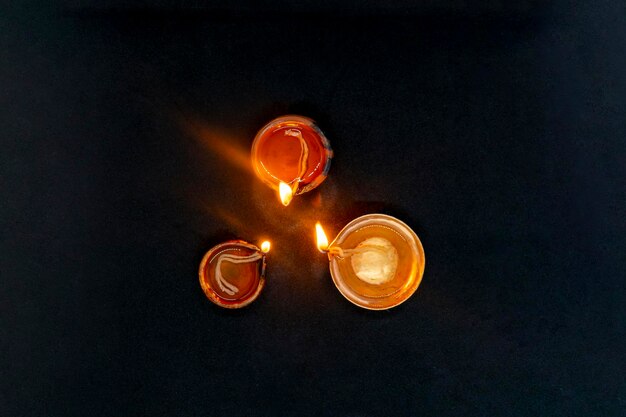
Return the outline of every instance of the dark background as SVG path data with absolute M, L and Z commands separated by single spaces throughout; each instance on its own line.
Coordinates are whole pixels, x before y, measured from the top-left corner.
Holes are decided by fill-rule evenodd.
M 488 1 L 310 2 L 296 4 L 260 2 L 61 2 L 54 9 L 29 2 L 0 9 L 0 415 L 5 416 L 389 416 L 412 415 L 519 416 L 625 416 L 625 326 L 626 4 L 622 1 Z M 425 276 L 416 294 L 399 308 L 382 312 L 362 311 L 344 299 L 332 284 L 325 259 L 314 248 L 313 223 L 320 218 L 332 236 L 352 218 L 371 211 L 395 215 L 409 224 L 424 242 L 427 260 Z M 253 134 L 267 121 L 286 112 L 314 117 L 330 139 L 336 154 L 327 182 L 286 208 L 250 173 L 248 157 Z M 273 241 L 267 287 L 257 301 L 241 311 L 225 311 L 208 302 L 198 285 L 197 268 L 204 251 L 228 237 Z

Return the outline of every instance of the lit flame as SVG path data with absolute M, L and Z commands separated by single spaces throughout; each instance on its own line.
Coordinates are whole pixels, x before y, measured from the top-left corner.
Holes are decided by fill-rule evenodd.
M 271 245 L 269 241 L 263 241 L 261 245 L 261 251 L 264 253 L 268 253 L 270 250 Z
M 317 222 L 315 226 L 316 230 L 317 246 L 318 250 L 323 253 L 328 251 L 328 245 L 329 247 L 328 239 L 320 223 L 321 222 Z
M 279 185 L 279 191 L 280 199 L 282 203 L 284 206 L 288 206 L 291 201 L 293 197 L 293 191 L 291 187 L 287 184 L 281 181 Z

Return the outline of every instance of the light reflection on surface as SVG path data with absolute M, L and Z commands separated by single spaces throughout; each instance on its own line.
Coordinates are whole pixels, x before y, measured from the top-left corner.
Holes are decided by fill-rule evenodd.
M 252 172 L 252 168 L 250 160 L 250 148 L 238 144 L 241 140 L 225 130 L 200 122 L 187 119 L 181 123 L 183 130 L 193 139 L 209 151 L 217 155 L 225 161 L 238 168 L 247 172 Z
M 202 234 L 208 234 L 210 239 L 216 231 L 225 230 L 233 237 L 255 241 L 269 239 L 272 243 L 272 251 L 277 250 L 271 260 L 272 279 L 288 281 L 288 286 L 300 288 L 301 292 L 311 291 L 318 287 L 320 278 L 328 274 L 328 264 L 326 259 L 318 256 L 314 242 L 308 237 L 317 219 L 326 222 L 332 227 L 340 227 L 342 221 L 327 207 L 335 207 L 340 203 L 337 186 L 332 179 L 327 180 L 323 187 L 302 195 L 286 207 L 276 203 L 276 191 L 268 187 L 254 175 L 250 158 L 250 153 L 253 137 L 247 138 L 237 131 L 210 124 L 197 118 L 187 117 L 180 119 L 180 129 L 196 146 L 192 146 L 189 155 L 190 174 L 178 185 L 188 203 L 198 211 L 198 219 L 194 227 Z M 312 261 L 310 275 L 303 275 L 303 266 Z M 329 278 L 327 288 L 332 290 L 332 283 Z

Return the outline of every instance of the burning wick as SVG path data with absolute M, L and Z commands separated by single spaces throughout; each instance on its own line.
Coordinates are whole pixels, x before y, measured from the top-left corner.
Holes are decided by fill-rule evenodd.
M 292 199 L 299 185 L 307 171 L 309 151 L 307 144 L 302 135 L 301 131 L 297 129 L 289 129 L 283 133 L 284 135 L 298 138 L 301 146 L 301 153 L 299 159 L 299 172 L 297 177 L 288 183 L 281 181 L 279 184 L 279 196 L 281 201 L 284 206 L 288 206 Z
M 328 245 L 329 247 L 328 239 L 319 221 L 315 223 L 316 233 L 316 237 L 317 247 L 320 252 L 324 253 L 328 253 L 329 252 Z
M 221 266 L 222 262 L 228 262 L 236 264 L 248 263 L 255 262 L 263 258 L 263 262 L 261 276 L 263 276 L 265 272 L 265 256 L 269 251 L 271 245 L 269 241 L 264 241 L 261 245 L 261 251 L 248 256 L 241 256 L 230 254 L 222 254 L 218 256 L 215 272 L 215 279 L 222 291 L 232 296 L 240 290 L 234 285 L 225 280 L 221 272 Z
M 294 193 L 291 187 L 287 184 L 281 181 L 279 185 L 279 193 L 280 199 L 282 203 L 284 206 L 288 206 L 291 201 L 293 197 Z
M 329 258 L 336 257 L 341 260 L 350 257 L 352 267 L 358 278 L 368 283 L 378 285 L 389 281 L 394 277 L 398 264 L 398 252 L 391 242 L 384 238 L 379 237 L 375 237 L 367 239 L 358 244 L 356 248 L 352 249 L 344 249 L 335 244 L 329 246 L 328 239 L 320 223 L 318 221 L 315 226 L 316 228 L 317 246 L 319 251 L 328 254 Z

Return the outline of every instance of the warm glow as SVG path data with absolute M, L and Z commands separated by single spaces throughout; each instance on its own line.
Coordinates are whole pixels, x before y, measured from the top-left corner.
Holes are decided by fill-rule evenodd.
M 209 125 L 202 121 L 194 119 L 190 117 L 186 117 L 180 121 L 182 127 L 191 138 L 222 159 L 245 171 L 249 171 L 251 167 L 250 162 L 250 153 L 248 147 L 243 147 L 234 135 L 226 130 Z
M 279 185 L 279 193 L 281 201 L 284 206 L 288 206 L 291 201 L 293 197 L 293 192 L 291 187 L 287 184 L 281 181 Z
M 321 222 L 317 222 L 315 226 L 316 229 L 317 247 L 321 252 L 327 252 L 329 243 L 328 244 L 328 239 L 320 223 Z
M 269 241 L 263 241 L 261 245 L 261 251 L 264 253 L 268 253 L 270 249 L 271 245 Z

